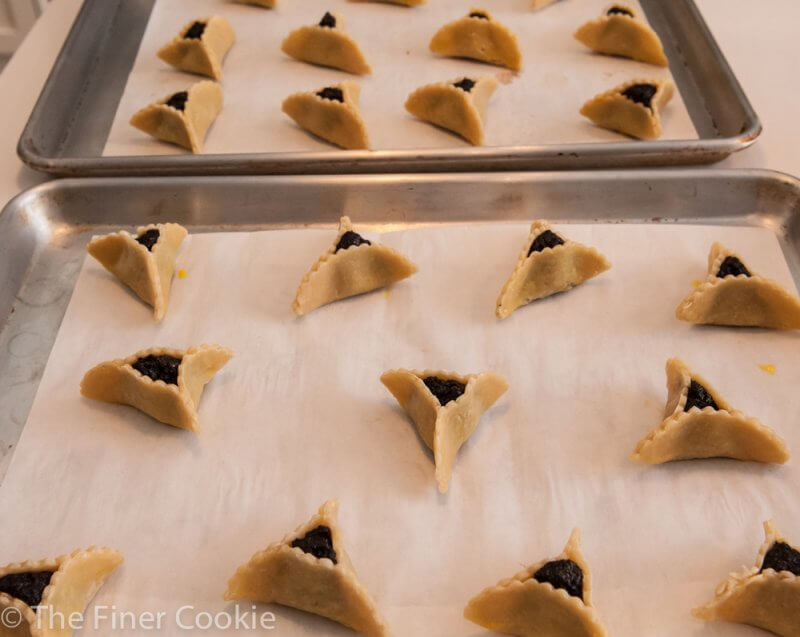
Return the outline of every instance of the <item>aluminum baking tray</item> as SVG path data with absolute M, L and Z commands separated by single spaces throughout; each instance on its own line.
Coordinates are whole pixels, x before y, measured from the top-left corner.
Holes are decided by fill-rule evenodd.
M 495 170 L 548 170 L 702 164 L 718 161 L 754 142 L 761 131 L 761 123 L 692 0 L 640 0 L 650 22 L 662 38 L 672 71 L 700 139 L 673 141 L 642 141 L 450 149 L 302 152 L 208 155 L 102 157 L 105 143 L 155 0 L 86 0 L 80 12 L 18 143 L 19 158 L 36 170 L 66 176 L 244 174 L 292 174 L 480 171 Z
M 365 224 L 400 227 L 422 224 L 524 221 L 543 216 L 557 222 L 709 224 L 728 224 L 767 227 L 775 232 L 795 282 L 800 286 L 800 180 L 781 174 L 763 171 L 722 171 L 703 169 L 670 170 L 464 174 L 431 174 L 338 176 L 253 176 L 79 179 L 51 181 L 16 196 L 0 214 L 0 480 L 3 476 L 26 419 L 85 255 L 85 246 L 92 235 L 123 227 L 167 220 L 178 222 L 197 232 L 333 225 L 343 213 Z

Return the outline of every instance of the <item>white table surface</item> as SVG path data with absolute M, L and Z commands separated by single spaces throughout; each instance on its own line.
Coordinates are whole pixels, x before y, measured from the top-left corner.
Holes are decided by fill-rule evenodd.
M 750 0 L 696 0 L 720 45 L 749 97 L 764 126 L 764 132 L 753 146 L 714 166 L 722 168 L 759 168 L 776 170 L 800 176 L 800 89 L 796 67 L 800 60 L 800 41 L 797 37 L 797 26 L 800 22 L 800 2 L 796 0 L 772 0 L 757 2 Z M 16 155 L 17 141 L 80 6 L 83 0 L 53 0 L 0 76 L 0 208 L 17 193 L 50 178 L 25 167 Z M 0 477 L 4 472 L 14 447 L 0 450 Z

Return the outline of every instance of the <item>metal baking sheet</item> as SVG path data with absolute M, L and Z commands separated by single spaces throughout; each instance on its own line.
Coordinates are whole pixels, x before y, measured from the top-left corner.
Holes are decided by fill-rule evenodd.
M 61 175 L 83 176 L 118 175 L 262 174 L 296 174 L 446 171 L 529 170 L 695 164 L 712 163 L 750 145 L 759 136 L 762 126 L 692 0 L 641 0 L 649 22 L 659 32 L 671 63 L 670 68 L 700 138 L 674 141 L 636 141 L 446 149 L 353 151 L 272 152 L 244 154 L 102 157 L 103 150 L 154 2 L 150 0 L 86 0 L 19 142 L 19 157 L 34 169 Z

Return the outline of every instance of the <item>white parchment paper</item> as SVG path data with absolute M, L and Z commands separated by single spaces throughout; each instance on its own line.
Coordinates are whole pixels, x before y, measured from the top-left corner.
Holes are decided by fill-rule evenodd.
M 294 92 L 313 90 L 353 77 L 362 83 L 361 107 L 373 149 L 457 148 L 470 146 L 458 137 L 414 119 L 403 107 L 407 94 L 422 85 L 467 75 L 494 74 L 501 82 L 488 110 L 486 143 L 491 146 L 628 141 L 627 137 L 596 127 L 578 113 L 584 101 L 627 80 L 670 77 L 669 70 L 629 60 L 593 54 L 571 36 L 581 24 L 602 14 L 608 0 L 565 0 L 540 11 L 532 12 L 528 0 L 496 0 L 482 5 L 517 34 L 523 51 L 524 69 L 518 77 L 506 69 L 475 62 L 437 57 L 428 51 L 429 40 L 440 26 L 466 14 L 474 4 L 463 0 L 435 0 L 414 9 L 388 4 L 330 0 L 323 2 L 283 0 L 275 11 L 218 0 L 157 0 L 104 150 L 104 156 L 125 155 L 178 154 L 184 150 L 152 139 L 129 125 L 131 114 L 155 100 L 185 88 L 202 77 L 176 71 L 156 57 L 158 49 L 173 38 L 185 23 L 204 16 L 223 15 L 230 21 L 238 37 L 223 66 L 224 108 L 206 138 L 205 153 L 228 153 L 331 150 L 331 146 L 303 131 L 280 111 L 283 99 Z M 364 78 L 295 61 L 282 53 L 279 46 L 288 33 L 301 25 L 317 23 L 326 10 L 343 15 L 346 29 L 359 42 L 374 72 Z M 663 139 L 697 139 L 697 134 L 679 93 L 663 113 Z
M 525 224 L 420 229 L 368 236 L 404 252 L 420 266 L 419 274 L 391 288 L 324 307 L 299 320 L 289 309 L 299 279 L 335 237 L 332 229 L 196 235 L 188 237 L 177 259 L 188 276 L 176 279 L 164 324 L 154 324 L 150 311 L 91 259 L 86 259 L 17 451 L 0 492 L 0 564 L 64 553 L 95 543 L 123 550 L 127 561 L 100 592 L 88 617 L 114 604 L 119 611 L 167 613 L 160 635 L 183 635 L 174 613 L 185 605 L 184 625 L 200 613 L 233 611 L 221 598 L 237 566 L 308 519 L 325 499 L 338 496 L 347 551 L 397 636 L 441 637 L 489 635 L 462 618 L 462 608 L 473 594 L 531 563 L 558 554 L 574 526 L 582 528 L 584 551 L 593 572 L 595 603 L 611 634 L 619 637 L 756 636 L 756 630 L 725 624 L 706 625 L 690 616 L 690 608 L 708 600 L 729 571 L 752 563 L 763 539 L 761 522 L 773 516 L 787 537 L 800 544 L 800 513 L 797 509 L 800 394 L 800 333 L 692 327 L 673 318 L 676 305 L 705 272 L 707 251 L 715 239 L 744 254 L 750 268 L 795 289 L 775 237 L 766 228 L 572 225 L 559 227 L 564 235 L 596 246 L 613 262 L 613 269 L 579 288 L 520 309 L 502 323 L 493 317 L 495 299 L 529 233 Z M 679 355 L 738 408 L 777 430 L 795 457 L 783 467 L 719 460 L 641 466 L 627 459 L 639 439 L 659 423 L 666 397 L 664 363 Z M 154 345 L 183 347 L 206 342 L 228 345 L 237 355 L 207 386 L 200 407 L 200 435 L 159 424 L 131 408 L 89 401 L 78 394 L 79 379 L 93 365 Z M 511 389 L 485 416 L 457 460 L 448 495 L 437 494 L 432 459 L 408 418 L 378 380 L 384 370 L 396 367 L 501 372 Z M 287 608 L 258 606 L 278 618 L 275 633 L 286 637 L 352 634 L 328 622 Z M 114 635 L 109 619 L 80 634 Z M 775 376 L 758 369 L 761 364 L 775 364 Z

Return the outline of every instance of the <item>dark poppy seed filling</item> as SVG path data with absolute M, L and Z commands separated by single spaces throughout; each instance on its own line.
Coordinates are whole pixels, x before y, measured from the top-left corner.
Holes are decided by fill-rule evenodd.
M 331 529 L 327 526 L 321 525 L 306 533 L 305 537 L 295 539 L 290 546 L 299 548 L 305 552 L 314 555 L 317 559 L 328 558 L 336 565 L 337 559 L 336 553 L 333 547 Z
M 697 407 L 701 410 L 706 407 L 712 407 L 715 411 L 720 409 L 706 388 L 695 380 L 691 380 L 687 396 L 687 400 L 683 411 L 688 411 L 693 407 Z
M 327 87 L 319 91 L 315 94 L 323 99 L 336 101 L 340 102 L 344 102 L 342 90 L 338 88 L 332 87 Z
M 354 231 L 346 231 L 341 237 L 335 248 L 335 252 L 341 250 L 345 250 L 351 247 L 362 245 L 362 244 L 371 245 L 371 242 Z
M 186 32 L 183 39 L 201 39 L 207 26 L 205 22 L 195 21 L 191 26 Z
M 533 574 L 533 578 L 542 583 L 550 583 L 554 588 L 566 590 L 569 595 L 583 599 L 583 571 L 573 560 L 565 559 L 548 562 Z
M 146 247 L 148 251 L 152 251 L 153 247 L 158 241 L 160 237 L 160 231 L 157 229 L 150 229 L 136 237 L 136 241 Z
M 623 15 L 633 17 L 634 15 L 631 11 L 625 8 L 621 7 L 613 7 L 607 11 L 607 15 L 609 16 L 617 14 L 618 15 Z
M 744 264 L 736 256 L 728 256 L 722 262 L 716 276 L 719 278 L 724 278 L 728 276 L 735 276 L 744 275 L 748 277 L 752 276 L 751 274 Z
M 651 109 L 651 102 L 657 91 L 657 86 L 649 84 L 634 84 L 621 92 L 622 95 L 634 102 L 641 104 L 647 108 Z
M 166 105 L 180 111 L 184 111 L 186 103 L 188 99 L 188 91 L 182 91 L 172 95 L 167 101 Z
M 480 19 L 489 20 L 489 16 L 485 12 L 479 11 L 474 11 L 469 14 L 470 19 L 471 18 L 476 18 Z
M 178 369 L 182 361 L 182 359 L 167 355 L 148 355 L 135 361 L 131 366 L 143 375 L 147 376 L 153 380 L 160 380 L 166 383 L 177 385 L 178 381 Z
M 332 28 L 336 28 L 336 19 L 330 12 L 326 12 L 320 21 L 319 26 L 323 27 Z
M 453 84 L 453 85 L 458 88 L 463 90 L 468 93 L 472 90 L 476 83 L 472 80 L 468 78 L 465 78 Z
M 553 248 L 563 244 L 566 242 L 555 233 L 548 229 L 541 233 L 535 238 L 530 247 L 528 252 L 528 256 L 535 252 L 540 252 L 547 248 Z
M 434 376 L 430 376 L 423 379 L 425 385 L 443 406 L 460 397 L 465 391 L 466 385 L 456 380 L 445 380 Z
M 54 571 L 42 571 L 38 572 L 27 572 L 14 574 L 10 574 L 0 578 L 0 592 L 22 601 L 30 607 L 34 608 L 40 604 L 45 589 L 49 584 L 53 575 Z
M 783 542 L 776 542 L 769 550 L 766 554 L 762 563 L 761 572 L 767 569 L 772 569 L 778 572 L 787 571 L 792 573 L 797 576 L 800 576 L 800 552 Z

